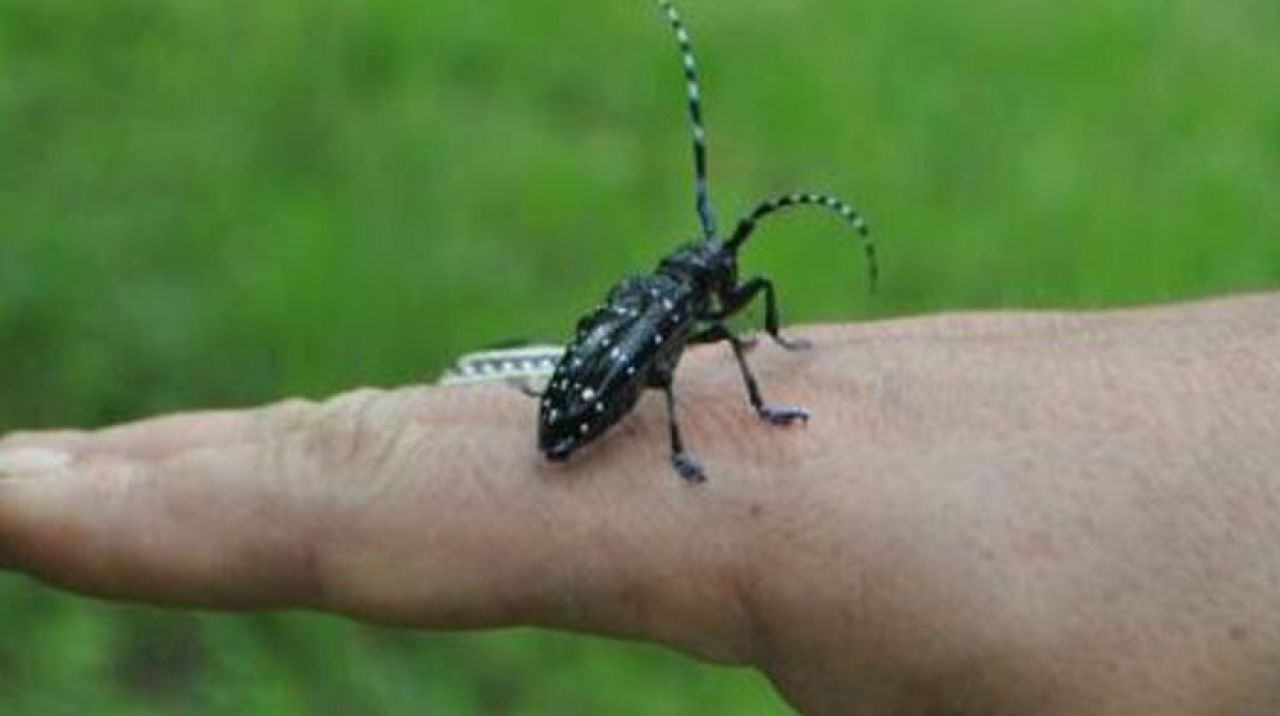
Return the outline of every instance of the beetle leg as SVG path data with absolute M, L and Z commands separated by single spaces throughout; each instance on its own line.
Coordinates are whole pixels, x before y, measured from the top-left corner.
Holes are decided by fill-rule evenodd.
M 721 301 L 721 309 L 709 316 L 709 320 L 722 320 L 744 309 L 758 294 L 763 293 L 765 301 L 765 330 L 776 343 L 787 350 L 806 350 L 811 348 L 811 343 L 804 339 L 788 339 L 780 334 L 780 322 L 774 286 L 770 280 L 762 277 L 755 277 L 728 291 Z
M 530 378 L 526 376 L 522 378 L 507 378 L 507 384 L 516 389 L 526 396 L 532 398 L 541 398 L 544 392 L 534 387 Z
M 688 453 L 684 449 L 675 411 L 675 404 L 672 381 L 668 376 L 664 383 L 660 386 L 665 393 L 669 425 L 671 448 L 671 458 L 673 466 L 681 477 L 691 483 L 698 483 L 705 482 L 706 476 L 698 462 Z
M 744 341 L 733 334 L 723 323 L 716 322 L 690 338 L 689 343 L 709 343 L 723 340 L 729 342 L 732 347 L 746 387 L 749 401 L 760 417 L 774 425 L 788 425 L 796 421 L 807 421 L 810 415 L 806 409 L 795 407 L 786 407 L 774 408 L 765 405 L 760 393 L 757 382 L 746 360 Z

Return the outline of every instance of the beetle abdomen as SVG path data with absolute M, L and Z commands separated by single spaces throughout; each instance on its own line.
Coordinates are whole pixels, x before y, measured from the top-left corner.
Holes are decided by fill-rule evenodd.
M 612 426 L 634 406 L 654 369 L 669 370 L 682 349 L 693 323 L 693 291 L 690 286 L 669 276 L 657 275 L 626 279 L 611 290 L 605 304 L 580 320 L 576 336 L 559 362 L 542 397 L 540 412 L 539 446 L 551 459 L 562 459 Z

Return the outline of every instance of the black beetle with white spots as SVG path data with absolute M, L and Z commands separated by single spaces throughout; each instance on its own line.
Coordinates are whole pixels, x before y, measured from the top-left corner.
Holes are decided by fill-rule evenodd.
M 552 461 L 565 461 L 574 451 L 599 437 L 632 409 L 645 388 L 661 389 L 665 393 L 669 424 L 672 462 L 679 475 L 692 483 L 706 480 L 703 469 L 684 447 L 676 415 L 672 375 L 686 345 L 724 341 L 731 345 L 744 381 L 750 405 L 764 421 L 777 426 L 808 420 L 808 412 L 799 408 L 766 406 L 744 355 L 749 342 L 733 333 L 724 322 L 761 295 L 765 303 L 765 332 L 788 351 L 808 348 L 807 342 L 784 338 L 779 332 L 779 319 L 773 283 L 761 276 L 739 281 L 736 254 L 763 218 L 783 208 L 799 205 L 815 205 L 836 211 L 850 223 L 863 240 L 873 289 L 877 276 L 877 261 L 864 218 L 847 203 L 829 196 L 811 193 L 790 193 L 764 201 L 740 221 L 731 236 L 723 240 L 718 233 L 708 189 L 706 140 L 696 68 L 690 37 L 674 7 L 666 0 L 655 0 L 676 34 L 681 53 L 693 132 L 696 205 L 703 236 L 661 260 L 654 274 L 627 278 L 610 290 L 604 304 L 578 321 L 576 336 L 561 358 L 541 396 L 538 441 L 540 450 Z

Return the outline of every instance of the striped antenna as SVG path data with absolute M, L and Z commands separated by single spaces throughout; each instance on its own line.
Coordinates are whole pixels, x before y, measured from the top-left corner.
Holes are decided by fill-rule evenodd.
M 846 202 L 830 196 L 811 193 L 794 193 L 779 196 L 762 202 L 746 217 L 740 221 L 732 237 L 726 244 L 729 249 L 735 251 L 750 237 L 761 219 L 784 208 L 800 205 L 815 205 L 827 207 L 841 214 L 853 227 L 861 237 L 869 268 L 871 292 L 875 292 L 879 274 L 879 270 L 874 243 L 871 239 L 867 223 L 863 216 Z
M 681 52 L 689 107 L 692 123 L 696 189 L 696 205 L 703 231 L 706 240 L 715 240 L 717 234 L 716 223 L 708 189 L 706 133 L 702 115 L 701 97 L 691 39 L 685 26 L 676 10 L 669 0 L 656 0 L 675 32 Z

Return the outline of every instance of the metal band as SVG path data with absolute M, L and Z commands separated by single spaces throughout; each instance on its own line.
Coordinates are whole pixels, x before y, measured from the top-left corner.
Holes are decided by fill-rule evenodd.
M 564 347 L 555 345 L 536 345 L 509 349 L 478 351 L 461 356 L 438 380 L 439 385 L 471 385 L 505 383 L 512 385 L 526 392 L 541 392 L 564 353 Z

